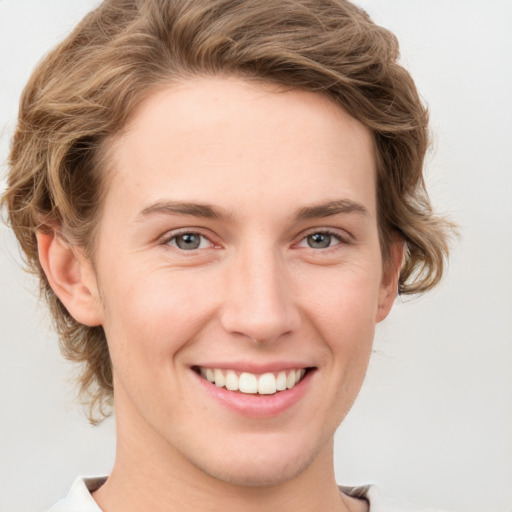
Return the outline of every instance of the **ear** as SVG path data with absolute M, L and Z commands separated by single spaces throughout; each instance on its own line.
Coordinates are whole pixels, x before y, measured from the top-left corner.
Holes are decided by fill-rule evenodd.
M 380 322 L 388 316 L 397 294 L 399 277 L 404 255 L 404 242 L 398 235 L 392 242 L 389 252 L 389 259 L 384 264 L 381 286 L 379 293 L 379 300 L 376 321 Z
M 55 230 L 47 232 L 38 232 L 37 237 L 39 260 L 52 289 L 74 319 L 83 324 L 90 326 L 96 326 L 102 324 L 101 311 L 101 305 L 96 278 L 92 264 L 81 249 L 70 244 Z

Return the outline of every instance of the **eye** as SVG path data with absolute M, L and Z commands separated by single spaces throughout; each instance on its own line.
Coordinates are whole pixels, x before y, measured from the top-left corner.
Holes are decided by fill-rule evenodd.
M 166 244 L 177 248 L 181 250 L 188 251 L 207 248 L 212 246 L 212 243 L 204 236 L 199 233 L 195 232 L 184 232 L 173 236 L 166 241 Z
M 314 249 L 326 249 L 334 246 L 339 244 L 343 241 L 340 236 L 330 232 L 326 231 L 318 231 L 309 234 L 303 238 L 299 245 L 299 246 L 304 247 L 308 247 Z

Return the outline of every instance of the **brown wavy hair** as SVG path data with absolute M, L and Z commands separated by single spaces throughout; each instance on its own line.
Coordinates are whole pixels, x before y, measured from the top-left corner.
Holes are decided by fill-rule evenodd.
M 24 90 L 9 160 L 8 188 L 2 200 L 7 207 L 9 221 L 24 252 L 28 268 L 39 276 L 42 293 L 48 302 L 65 357 L 83 364 L 78 384 L 90 408 L 89 415 L 92 421 L 94 409 L 102 418 L 112 394 L 112 369 L 103 327 L 88 327 L 77 322 L 54 294 L 38 261 L 36 231 L 63 228 L 72 242 L 94 255 L 94 232 L 108 184 L 106 151 L 110 138 L 122 130 L 139 102 L 160 87 L 197 76 L 219 75 L 234 76 L 327 95 L 371 130 L 376 150 L 378 219 L 384 261 L 388 258 L 391 240 L 398 235 L 405 241 L 406 255 L 398 282 L 401 295 L 424 292 L 437 284 L 443 273 L 450 223 L 433 213 L 423 180 L 423 163 L 428 144 L 428 113 L 408 72 L 398 64 L 399 46 L 394 34 L 372 22 L 364 11 L 344 0 L 107 0 L 83 19 L 73 32 L 38 65 Z

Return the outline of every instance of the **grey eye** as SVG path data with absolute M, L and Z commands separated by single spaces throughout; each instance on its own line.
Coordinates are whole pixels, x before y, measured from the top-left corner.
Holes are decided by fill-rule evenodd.
M 330 246 L 332 241 L 332 237 L 329 233 L 324 233 L 318 232 L 320 233 L 314 233 L 307 236 L 307 243 L 309 247 L 317 249 L 321 249 L 326 248 Z
M 177 247 L 183 250 L 194 250 L 199 248 L 201 244 L 202 238 L 201 234 L 193 233 L 183 233 L 173 238 Z

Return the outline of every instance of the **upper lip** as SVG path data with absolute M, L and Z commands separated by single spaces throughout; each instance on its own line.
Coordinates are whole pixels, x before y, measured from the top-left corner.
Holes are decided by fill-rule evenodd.
M 192 367 L 199 368 L 197 367 L 226 370 L 232 370 L 240 372 L 246 372 L 256 374 L 272 373 L 292 369 L 312 368 L 314 365 L 301 362 L 287 361 L 279 361 L 266 363 L 262 364 L 253 362 L 243 361 L 219 362 L 207 362 L 195 365 Z

